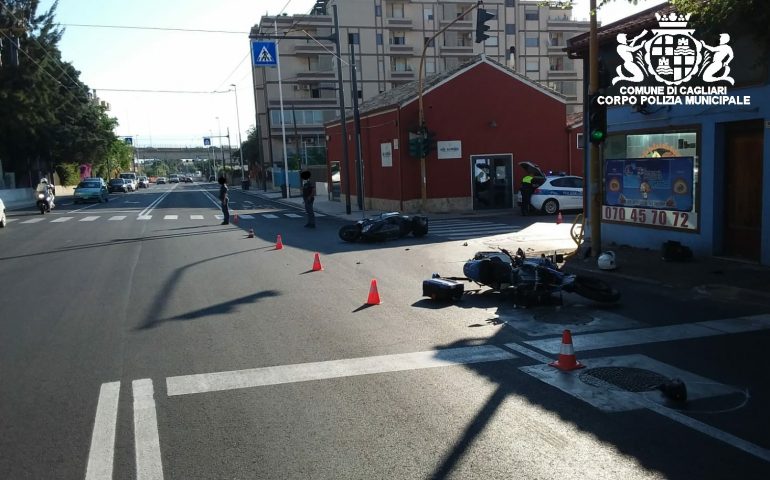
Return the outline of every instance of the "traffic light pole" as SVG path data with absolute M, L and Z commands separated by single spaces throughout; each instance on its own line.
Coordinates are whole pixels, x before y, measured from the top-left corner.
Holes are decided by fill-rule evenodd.
M 601 208 L 602 204 L 601 189 L 602 180 L 599 145 L 590 141 L 589 174 L 590 201 L 589 203 L 588 216 L 590 224 L 590 245 L 592 256 L 597 257 L 601 254 Z M 599 88 L 598 53 L 597 16 L 596 0 L 590 0 L 589 66 L 589 98 L 593 98 Z
M 418 73 L 418 93 L 419 123 L 421 139 L 420 145 L 426 141 L 425 134 L 427 130 L 425 119 L 423 99 L 424 78 L 423 77 L 425 58 L 428 46 L 432 43 L 435 38 L 457 22 L 463 19 L 466 15 L 479 7 L 483 3 L 479 1 L 437 32 L 424 43 Z M 420 159 L 421 191 L 421 211 L 425 212 L 427 201 L 427 185 L 426 162 L 426 156 L 423 148 L 421 148 Z

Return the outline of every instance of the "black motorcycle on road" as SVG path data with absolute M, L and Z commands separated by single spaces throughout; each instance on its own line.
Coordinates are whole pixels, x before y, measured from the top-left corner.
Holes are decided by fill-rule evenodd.
M 464 264 L 463 272 L 467 277 L 443 277 L 434 273 L 432 278 L 423 282 L 423 295 L 436 300 L 446 300 L 457 301 L 462 297 L 464 288 L 460 281 L 469 281 L 508 295 L 516 304 L 529 306 L 548 302 L 554 294 L 562 292 L 572 292 L 598 302 L 613 303 L 619 300 L 621 294 L 604 281 L 590 277 L 566 273 L 560 270 L 553 260 L 544 256 L 528 259 L 520 248 L 513 256 L 506 248 L 498 251 L 486 251 L 478 252 Z
M 403 215 L 398 212 L 390 212 L 362 219 L 352 224 L 341 227 L 338 233 L 340 238 L 347 242 L 355 242 L 360 240 L 369 241 L 381 241 L 397 239 L 411 234 L 416 237 L 422 237 L 428 233 L 428 218 L 421 215 Z

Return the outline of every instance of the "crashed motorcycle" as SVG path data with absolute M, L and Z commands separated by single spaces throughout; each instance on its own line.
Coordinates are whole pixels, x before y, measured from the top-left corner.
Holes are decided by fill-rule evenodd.
M 460 300 L 464 292 L 464 285 L 461 281 L 471 282 L 488 287 L 492 290 L 506 294 L 518 305 L 528 306 L 547 303 L 551 300 L 553 296 L 562 292 L 570 292 L 598 302 L 613 303 L 619 301 L 620 293 L 604 281 L 590 277 L 566 273 L 559 269 L 554 258 L 549 258 L 542 255 L 536 258 L 527 258 L 522 250 L 518 249 L 515 255 L 502 248 L 497 251 L 486 251 L 478 252 L 463 265 L 464 277 L 443 277 L 434 273 L 432 278 L 423 282 L 423 295 L 435 300 L 444 300 L 455 301 Z
M 45 190 L 47 191 L 37 192 L 37 200 L 36 204 L 41 214 L 44 214 L 51 211 L 54 206 L 54 196 L 52 192 Z
M 346 225 L 340 228 L 338 233 L 340 238 L 346 242 L 367 241 L 382 241 L 402 238 L 410 234 L 416 237 L 422 237 L 428 233 L 428 218 L 420 215 L 403 215 L 398 212 L 389 212 L 359 220 L 353 224 Z

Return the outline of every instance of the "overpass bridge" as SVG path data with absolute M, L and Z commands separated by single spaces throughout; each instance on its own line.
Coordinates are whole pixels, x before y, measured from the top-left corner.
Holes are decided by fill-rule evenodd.
M 134 147 L 137 159 L 142 160 L 162 160 L 166 161 L 173 160 L 210 160 L 215 157 L 216 162 L 221 164 L 223 156 L 227 165 L 231 165 L 231 158 L 229 149 L 225 148 L 224 149 L 208 147 Z

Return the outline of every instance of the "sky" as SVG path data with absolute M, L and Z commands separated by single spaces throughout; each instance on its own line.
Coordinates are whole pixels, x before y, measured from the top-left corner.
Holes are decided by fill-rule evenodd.
M 265 15 L 309 13 L 316 0 L 60 0 L 54 18 L 66 30 L 59 45 L 63 58 L 81 72 L 80 79 L 110 105 L 110 115 L 118 119 L 117 135 L 121 137 L 133 136 L 135 146 L 202 146 L 204 137 L 211 137 L 215 146 L 221 140 L 226 146 L 228 128 L 232 146 L 238 146 L 239 123 L 241 139 L 245 139 L 247 130 L 255 125 L 255 108 L 250 64 L 248 31 Z M 663 0 L 640 0 L 635 7 L 626 0 L 616 0 L 599 10 L 599 21 L 606 24 L 663 2 Z M 572 16 L 577 19 L 588 19 L 588 0 L 577 0 Z M 217 31 L 217 33 L 115 28 L 119 26 Z M 53 0 L 41 0 L 38 13 L 45 11 L 53 4 Z M 156 92 L 135 92 L 118 90 L 151 90 Z

